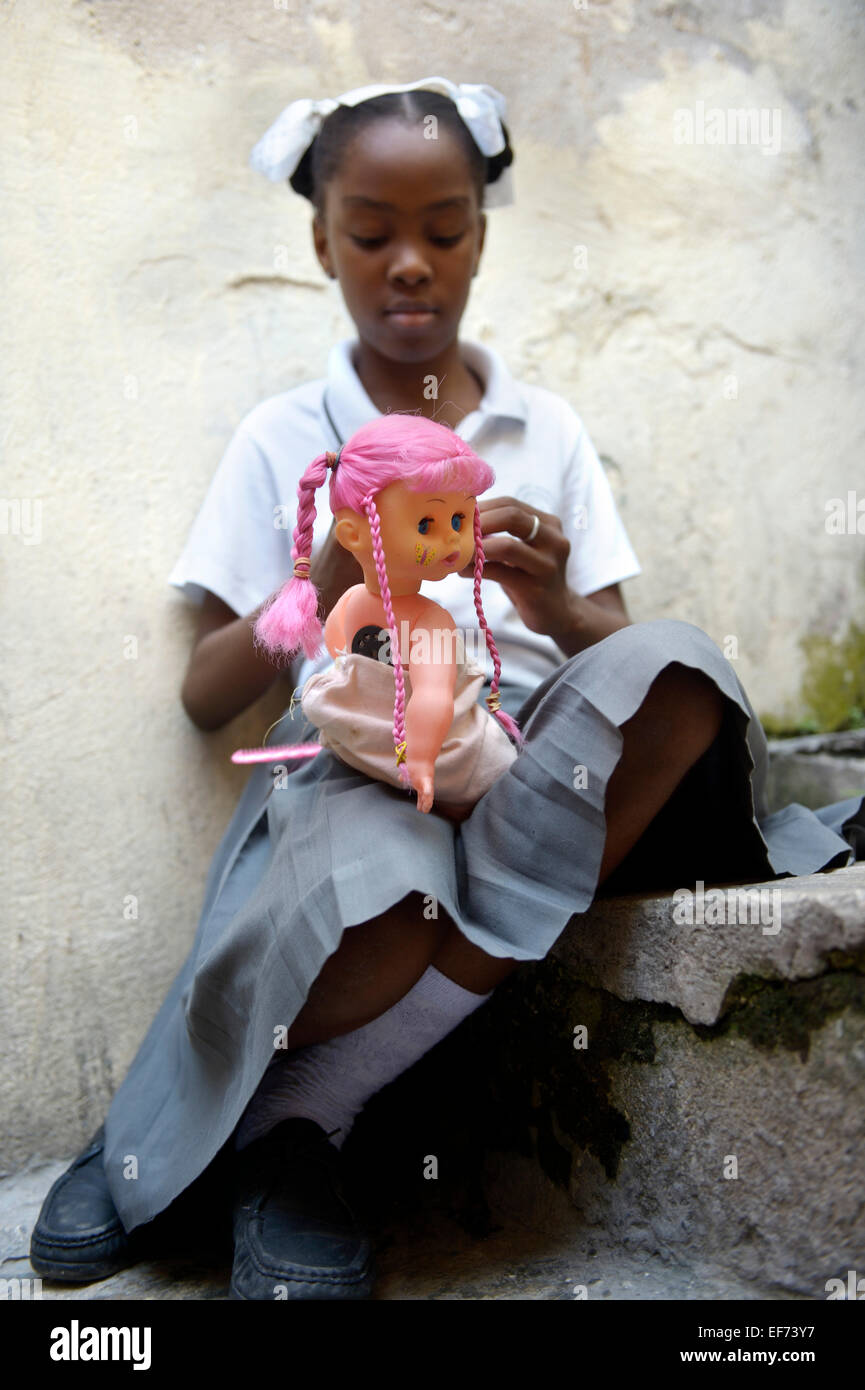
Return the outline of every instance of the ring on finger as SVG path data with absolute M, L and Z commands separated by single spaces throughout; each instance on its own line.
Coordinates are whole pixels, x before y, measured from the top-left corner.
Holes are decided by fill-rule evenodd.
M 533 542 L 538 532 L 540 524 L 539 516 L 535 514 L 531 531 L 525 539 L 525 543 L 529 544 Z

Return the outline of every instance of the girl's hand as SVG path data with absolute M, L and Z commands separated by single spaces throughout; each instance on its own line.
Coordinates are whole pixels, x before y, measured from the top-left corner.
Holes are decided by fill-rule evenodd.
M 478 501 L 485 552 L 484 578 L 498 581 L 527 628 L 543 635 L 555 637 L 571 625 L 578 600 L 566 580 L 566 567 L 571 547 L 558 517 L 531 507 L 509 496 L 497 497 Z M 525 539 L 531 532 L 536 516 L 540 524 L 530 544 Z M 473 577 L 473 563 L 459 573 L 468 578 Z

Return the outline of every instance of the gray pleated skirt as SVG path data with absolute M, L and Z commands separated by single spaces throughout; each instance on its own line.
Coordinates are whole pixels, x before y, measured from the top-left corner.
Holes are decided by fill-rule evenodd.
M 865 800 L 857 797 L 814 812 L 796 804 L 769 816 L 765 795 L 767 752 L 762 728 L 730 663 L 703 630 L 682 621 L 662 620 L 628 625 L 562 664 L 536 690 L 503 686 L 502 705 L 519 720 L 527 741 L 519 757 L 459 826 L 436 814 L 420 815 L 411 794 L 370 779 L 325 752 L 288 770 L 257 765 L 211 865 L 196 939 L 108 1111 L 104 1163 L 111 1193 L 127 1232 L 156 1215 L 196 1179 L 229 1140 L 274 1053 L 275 1039 L 293 1023 L 321 969 L 347 928 L 371 920 L 412 892 L 433 898 L 466 937 L 492 956 L 543 959 L 572 916 L 587 910 L 595 894 L 605 838 L 604 806 L 607 783 L 621 755 L 621 726 L 638 710 L 655 678 L 672 662 L 704 671 L 726 698 L 724 723 L 712 747 L 691 770 L 633 850 L 602 888 L 604 892 L 695 882 L 755 881 L 843 866 L 865 852 Z M 308 741 L 315 733 L 299 712 L 273 729 L 272 742 Z

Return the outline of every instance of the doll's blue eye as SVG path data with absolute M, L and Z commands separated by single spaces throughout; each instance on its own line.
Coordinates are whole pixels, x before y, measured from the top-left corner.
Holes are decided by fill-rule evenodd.
M 458 532 L 461 530 L 462 522 L 465 519 L 463 514 L 454 514 L 451 519 L 452 528 Z
M 425 517 L 418 522 L 418 531 L 422 534 L 427 534 L 431 518 Z

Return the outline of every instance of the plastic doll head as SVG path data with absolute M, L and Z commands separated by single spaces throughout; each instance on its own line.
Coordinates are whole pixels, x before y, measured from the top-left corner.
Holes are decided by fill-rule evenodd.
M 451 429 L 418 415 L 391 413 L 363 425 L 341 448 L 335 468 L 330 469 L 327 452 L 317 456 L 306 469 L 298 488 L 299 503 L 292 556 L 296 562 L 295 574 L 260 614 L 255 630 L 257 639 L 271 651 L 291 656 L 301 648 L 313 659 L 321 649 L 323 633 L 318 614 L 318 591 L 309 576 L 316 492 L 330 474 L 329 497 L 332 513 L 346 508 L 366 519 L 390 640 L 396 690 L 394 725 L 394 745 L 404 751 L 404 681 L 377 498 L 391 483 L 400 483 L 411 492 L 443 495 L 452 492 L 476 498 L 494 483 L 495 472 Z M 498 689 L 501 667 L 499 654 L 483 613 L 481 590 L 484 558 L 480 513 L 473 505 L 474 592 L 475 608 L 495 670 L 487 706 L 518 744 L 522 741 L 517 724 L 499 707 Z M 441 573 L 427 577 L 440 579 L 451 570 L 437 563 Z M 401 775 L 406 770 L 399 756 Z

